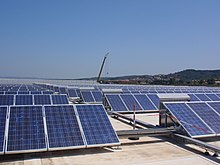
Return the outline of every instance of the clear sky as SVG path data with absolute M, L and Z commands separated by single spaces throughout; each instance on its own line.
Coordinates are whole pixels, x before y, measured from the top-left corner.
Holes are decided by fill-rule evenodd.
M 220 0 L 109 0 L 0 0 L 0 76 L 36 77 L 49 78 L 71 78 L 90 77 L 97 76 L 103 58 L 106 53 L 110 52 L 107 62 L 107 70 L 110 76 L 141 74 L 164 74 L 190 68 L 197 69 L 220 69 Z

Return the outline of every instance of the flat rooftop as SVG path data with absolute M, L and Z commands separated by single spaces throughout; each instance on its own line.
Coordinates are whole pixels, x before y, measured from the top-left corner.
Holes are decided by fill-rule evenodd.
M 216 164 L 220 163 L 220 157 L 214 157 L 203 154 L 205 150 L 192 145 L 186 145 L 184 146 L 181 144 L 173 142 L 169 142 L 169 139 L 166 137 L 141 137 L 140 140 L 134 141 L 130 140 L 126 138 L 120 139 L 122 145 L 118 147 L 108 148 L 99 148 L 81 149 L 61 151 L 38 153 L 24 154 L 12 155 L 8 155 L 0 156 L 0 165 L 10 165 L 14 164 L 19 165 L 42 165 L 46 164 L 55 165 L 64 165 L 69 164 L 86 165 L 90 164 L 95 165 L 112 165 L 117 163 L 119 164 L 134 165 L 177 165 L 192 164 L 207 165 Z M 137 114 L 137 119 L 154 124 L 158 124 L 158 116 L 157 112 L 152 114 Z M 116 131 L 119 130 L 130 130 L 133 128 L 126 124 L 115 119 L 110 117 L 111 122 Z M 220 141 L 216 141 L 214 142 L 208 142 L 220 147 Z

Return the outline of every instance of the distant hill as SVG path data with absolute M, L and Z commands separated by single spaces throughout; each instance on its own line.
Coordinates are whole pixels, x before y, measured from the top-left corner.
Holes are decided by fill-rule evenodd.
M 148 75 L 133 75 L 114 77 L 107 77 L 109 78 L 103 77 L 100 79 L 104 80 L 108 80 L 113 81 L 116 83 L 126 83 L 137 84 L 141 84 L 170 85 L 214 85 L 216 80 L 220 81 L 220 70 L 202 70 L 188 69 L 182 71 L 168 74 Z M 95 80 L 98 78 L 94 77 L 93 78 L 85 79 L 83 80 Z
M 200 70 L 189 69 L 182 71 L 171 74 L 166 75 L 169 77 L 172 77 L 187 81 L 190 80 L 201 80 L 216 79 L 220 79 L 220 70 Z

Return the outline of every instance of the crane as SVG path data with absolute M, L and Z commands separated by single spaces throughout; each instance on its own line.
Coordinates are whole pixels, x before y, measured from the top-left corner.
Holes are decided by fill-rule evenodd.
M 100 80 L 102 72 L 106 59 L 109 54 L 108 52 L 107 54 L 105 54 L 102 64 L 100 70 L 99 74 L 97 78 L 97 83 L 104 83 Z

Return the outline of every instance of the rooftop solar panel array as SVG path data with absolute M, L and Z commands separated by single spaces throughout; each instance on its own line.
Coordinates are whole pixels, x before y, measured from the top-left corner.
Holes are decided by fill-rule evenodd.
M 110 122 L 103 106 L 101 105 L 56 105 L 34 106 L 15 105 L 9 107 L 9 111 L 7 112 L 8 107 L 0 107 L 0 154 L 36 152 L 51 150 L 59 150 L 79 148 L 119 145 L 119 140 Z M 8 112 L 8 118 L 6 117 Z
M 84 141 L 83 140 L 78 122 L 72 105 L 66 105 L 64 106 L 45 106 L 46 121 L 47 127 L 49 146 L 49 150 L 66 149 L 85 147 Z
M 95 100 L 91 92 L 89 91 L 81 91 L 82 99 L 83 97 L 84 102 L 88 103 L 93 102 L 95 102 Z
M 146 110 L 150 111 L 149 110 L 153 111 L 156 110 L 158 111 L 159 101 L 159 99 L 157 95 L 155 94 L 107 94 L 106 97 L 107 101 L 110 106 L 112 111 L 122 112 L 133 111 L 135 106 L 135 110 L 140 111 Z
M 219 112 L 220 108 L 220 102 L 188 102 L 184 103 L 164 103 L 165 106 L 180 123 L 188 133 L 191 137 L 200 137 L 215 136 L 219 136 L 220 134 L 220 116 Z
M 7 111 L 7 107 L 0 107 L 0 154 L 3 154 L 4 153 L 5 139 L 5 134 L 6 120 Z
M 128 109 L 124 103 L 119 95 L 106 95 L 106 98 L 108 102 L 112 109 L 112 111 L 128 111 Z
M 216 134 L 220 134 L 220 115 L 218 114 L 211 108 L 205 103 L 191 103 L 186 105 L 189 105 L 196 114 L 208 125 Z
M 0 105 L 13 105 L 14 103 L 14 95 L 0 95 Z
M 33 105 L 33 99 L 32 95 L 16 95 L 15 105 Z
M 165 105 L 172 114 L 180 123 L 191 137 L 198 137 L 210 135 L 214 135 L 214 132 L 208 127 L 204 121 L 200 119 L 200 117 L 193 112 L 185 103 L 165 103 Z
M 10 107 L 9 126 L 8 131 L 8 135 L 6 153 L 11 153 L 9 152 L 17 153 L 21 152 L 42 151 L 47 149 L 46 144 L 43 119 L 42 107 L 40 106 L 12 106 L 14 107 Z
M 51 99 L 50 95 L 34 95 L 34 104 L 37 105 L 51 105 L 52 103 L 51 104 Z
M 106 146 L 110 145 L 119 144 L 119 141 L 117 136 L 109 120 L 105 110 L 103 106 L 101 105 L 76 105 L 76 109 L 78 113 L 81 125 L 82 125 L 83 131 L 85 136 L 86 142 L 88 146 L 102 145 Z
M 54 104 L 69 104 L 68 100 L 67 95 L 51 95 L 53 105 Z
M 128 95 L 124 94 L 122 95 L 120 95 L 122 99 L 130 111 L 131 110 L 135 110 L 133 109 L 138 110 L 143 110 L 143 109 L 137 101 L 133 96 L 133 95 L 126 94 Z

